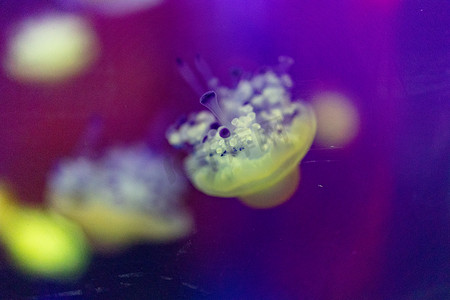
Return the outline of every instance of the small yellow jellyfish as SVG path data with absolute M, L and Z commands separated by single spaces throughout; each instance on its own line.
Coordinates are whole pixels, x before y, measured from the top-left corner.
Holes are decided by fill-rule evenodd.
M 53 13 L 32 17 L 18 24 L 12 36 L 7 43 L 7 54 L 4 63 L 4 68 L 9 75 L 17 80 L 29 82 L 54 82 L 66 79 L 76 75 L 87 68 L 94 60 L 98 55 L 98 43 L 97 38 L 90 24 L 82 17 L 70 14 L 59 14 Z
M 313 111 L 308 104 L 291 100 L 290 90 L 292 86 L 292 80 L 286 72 L 292 62 L 289 58 L 281 57 L 279 66 L 273 70 L 268 69 L 255 75 L 248 79 L 239 79 L 236 88 L 219 87 L 217 78 L 208 78 L 209 87 L 217 89 L 217 94 L 213 91 L 203 94 L 200 100 L 201 104 L 207 107 L 211 112 L 203 111 L 191 115 L 187 120 L 183 120 L 169 129 L 167 133 L 167 138 L 170 144 L 178 148 L 185 147 L 191 151 L 185 161 L 185 168 L 190 179 L 197 188 L 207 194 L 222 197 L 237 197 L 249 206 L 257 208 L 266 208 L 278 205 L 289 199 L 299 184 L 299 163 L 311 146 L 316 130 L 316 121 Z M 189 81 L 193 82 L 183 63 L 178 61 L 182 68 L 182 75 Z M 198 90 L 194 81 L 193 87 Z
M 59 281 L 75 280 L 81 276 L 87 267 L 90 257 L 88 244 L 81 229 L 73 223 L 61 216 L 54 213 L 35 208 L 25 207 L 17 202 L 14 196 L 3 183 L 0 187 L 0 238 L 14 266 L 22 272 L 34 276 Z
M 48 199 L 52 208 L 80 224 L 96 248 L 101 251 L 117 251 L 142 241 L 159 242 L 171 241 L 188 235 L 193 227 L 192 216 L 182 203 L 182 195 L 185 188 L 185 182 L 180 178 L 169 178 L 165 167 L 163 158 L 155 154 L 142 144 L 127 148 L 111 148 L 101 159 L 93 160 L 86 157 L 81 157 L 63 160 L 49 178 Z

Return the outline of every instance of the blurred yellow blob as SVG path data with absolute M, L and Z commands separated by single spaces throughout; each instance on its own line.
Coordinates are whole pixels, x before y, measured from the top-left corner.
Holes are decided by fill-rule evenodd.
M 94 32 L 90 25 L 86 20 L 79 16 L 67 14 L 48 14 L 30 18 L 17 25 L 13 32 L 14 34 L 7 43 L 7 53 L 4 65 L 6 72 L 17 80 L 29 82 L 53 82 L 63 80 L 78 74 L 87 68 L 98 55 L 98 43 Z
M 71 0 L 72 2 L 74 1 L 78 2 L 83 5 L 94 8 L 96 10 L 104 14 L 114 16 L 119 16 L 128 14 L 136 12 L 150 8 L 161 4 L 164 0 Z
M 60 281 L 74 280 L 83 274 L 89 261 L 89 251 L 82 231 L 75 225 L 61 216 L 40 210 L 21 206 L 16 202 L 14 197 L 3 184 L 0 188 L 0 238 L 14 266 L 19 270 L 24 273 L 39 277 Z
M 331 92 L 323 92 L 314 96 L 312 104 L 316 114 L 318 123 L 317 128 L 317 135 L 316 139 L 317 143 L 323 146 L 344 146 L 351 142 L 355 138 L 359 131 L 360 119 L 359 114 L 353 103 L 345 96 L 339 93 Z

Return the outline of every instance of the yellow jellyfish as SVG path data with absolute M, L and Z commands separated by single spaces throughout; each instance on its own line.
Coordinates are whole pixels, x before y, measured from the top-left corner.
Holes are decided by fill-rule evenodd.
M 87 68 L 94 60 L 98 55 L 98 43 L 97 38 L 90 24 L 82 17 L 70 14 L 58 14 L 55 13 L 36 16 L 19 23 L 10 39 L 7 42 L 7 54 L 4 63 L 4 68 L 10 76 L 20 81 L 33 82 L 55 82 L 69 78 L 78 74 Z
M 248 79 L 240 79 L 235 88 L 228 88 L 218 85 L 217 79 L 213 78 L 207 80 L 217 92 L 211 91 L 202 95 L 200 102 L 210 110 L 197 113 L 171 127 L 167 133 L 168 142 L 176 147 L 186 147 L 190 151 L 185 161 L 185 168 L 190 179 L 197 188 L 207 194 L 222 197 L 237 197 L 249 206 L 257 208 L 267 208 L 279 205 L 289 199 L 299 184 L 299 163 L 311 146 L 316 130 L 316 119 L 312 109 L 308 104 L 298 101 L 292 101 L 290 91 L 293 82 L 286 72 L 292 60 L 282 57 L 279 66 L 273 70 L 268 69 L 255 75 Z M 182 70 L 185 78 L 187 72 Z M 194 81 L 188 77 L 188 81 Z
M 110 149 L 101 159 L 94 160 L 84 157 L 63 160 L 51 175 L 49 180 L 48 199 L 52 208 L 80 224 L 97 250 L 105 252 L 112 252 L 121 250 L 133 244 L 147 241 L 152 242 L 168 242 L 185 236 L 190 233 L 193 227 L 193 221 L 190 212 L 183 206 L 182 197 L 185 187 L 185 182 L 180 178 L 174 178 L 169 175 L 163 158 L 155 154 L 142 144 L 128 148 L 122 147 Z
M 34 276 L 59 281 L 75 280 L 81 276 L 87 267 L 90 257 L 88 244 L 81 229 L 72 222 L 57 214 L 40 209 L 22 206 L 15 200 L 15 196 L 10 192 L 5 184 L 1 184 L 0 189 L 0 238 L 13 265 L 22 272 Z

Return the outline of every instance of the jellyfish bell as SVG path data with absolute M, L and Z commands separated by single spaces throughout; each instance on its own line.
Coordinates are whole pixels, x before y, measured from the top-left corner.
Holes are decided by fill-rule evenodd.
M 291 101 L 290 89 L 292 85 L 292 81 L 287 72 L 286 60 L 281 59 L 277 70 L 267 69 L 248 79 L 241 79 L 234 89 L 218 86 L 217 92 L 209 91 L 201 96 L 200 103 L 212 112 L 203 111 L 192 115 L 184 124 L 171 127 L 167 133 L 168 142 L 177 148 L 184 147 L 190 152 L 185 161 L 185 168 L 190 179 L 197 188 L 207 194 L 222 197 L 237 197 L 250 207 L 265 208 L 276 206 L 289 199 L 296 189 L 299 181 L 299 163 L 311 146 L 316 130 L 316 120 L 312 109 L 308 104 L 297 101 Z
M 299 181 L 299 163 L 306 153 L 312 141 L 315 128 L 315 120 L 310 107 L 299 105 L 299 117 L 292 121 L 291 126 L 284 126 L 282 133 L 278 131 L 269 133 L 268 127 L 277 125 L 259 125 L 248 127 L 239 126 L 232 130 L 226 129 L 231 132 L 225 137 L 219 133 L 202 145 L 209 148 L 204 155 L 209 164 L 204 164 L 199 156 L 189 155 L 186 161 L 186 166 L 189 176 L 196 187 L 207 194 L 222 197 L 237 197 L 250 206 L 264 208 L 278 205 L 289 199 L 296 189 Z M 267 128 L 263 132 L 263 126 Z M 306 135 L 300 135 L 304 131 Z
M 62 161 L 56 170 L 51 174 L 49 184 L 48 197 L 51 207 L 79 223 L 97 249 L 105 251 L 118 251 L 138 242 L 167 242 L 183 237 L 190 233 L 193 227 L 192 217 L 181 201 L 186 184 L 181 178 L 168 178 L 163 162 L 163 158 L 155 154 L 142 144 L 128 148 L 112 148 L 102 157 L 97 160 L 92 160 L 85 157 Z
M 244 203 L 251 207 L 258 208 L 267 208 L 274 207 L 283 203 L 287 200 L 293 195 L 297 188 L 299 184 L 300 176 L 300 167 L 294 167 L 291 172 L 287 174 L 278 181 L 266 187 L 260 189 L 259 191 L 239 196 L 243 203 Z

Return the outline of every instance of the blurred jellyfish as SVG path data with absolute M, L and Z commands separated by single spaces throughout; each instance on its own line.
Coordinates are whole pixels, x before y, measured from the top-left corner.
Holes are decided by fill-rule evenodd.
M 133 13 L 147 9 L 157 6 L 163 2 L 163 0 L 60 0 L 64 5 L 68 5 L 72 6 L 75 5 L 90 8 L 100 13 L 111 16 L 120 16 Z
M 164 242 L 186 236 L 192 230 L 193 222 L 191 215 L 183 205 L 181 199 L 186 185 L 182 178 L 168 178 L 162 158 L 143 145 L 138 145 L 130 148 L 112 148 L 100 159 L 94 160 L 84 157 L 63 160 L 51 175 L 49 181 L 48 198 L 52 207 L 80 224 L 94 244 L 98 249 L 108 251 L 119 250 L 132 244 L 144 241 Z
M 264 70 L 248 79 L 239 78 L 235 88 L 220 86 L 217 79 L 211 76 L 201 58 L 196 57 L 197 68 L 204 76 L 210 88 L 217 90 L 217 94 L 212 91 L 205 93 L 199 101 L 210 110 L 192 114 L 187 120 L 182 120 L 170 128 L 167 133 L 167 139 L 172 146 L 188 148 L 189 154 L 185 161 L 186 172 L 195 186 L 206 194 L 223 197 L 238 197 L 247 205 L 258 208 L 273 207 L 286 201 L 295 191 L 299 182 L 299 163 L 309 149 L 316 131 L 316 121 L 312 109 L 305 103 L 291 101 L 292 80 L 286 72 L 292 62 L 290 58 L 280 57 L 280 63 L 276 68 Z M 199 85 L 189 69 L 179 60 L 180 71 L 184 78 L 198 91 Z
M 317 135 L 317 143 L 323 146 L 344 146 L 350 143 L 358 134 L 360 121 L 359 114 L 355 106 L 347 97 L 342 94 L 334 92 L 321 92 L 313 97 L 312 104 L 316 113 L 318 122 Z
M 25 207 L 17 202 L 14 196 L 3 183 L 0 187 L 0 238 L 14 266 L 22 272 L 34 276 L 59 281 L 75 280 L 81 276 L 87 267 L 90 255 L 88 245 L 82 230 L 70 221 L 58 214 L 34 208 Z
M 34 82 L 54 82 L 63 80 L 74 76 L 85 70 L 94 60 L 98 55 L 98 42 L 94 32 L 91 26 L 86 20 L 79 16 L 68 14 L 58 14 L 54 13 L 31 17 L 18 24 L 13 30 L 13 34 L 7 43 L 7 53 L 4 62 L 5 71 L 12 77 L 19 81 Z

